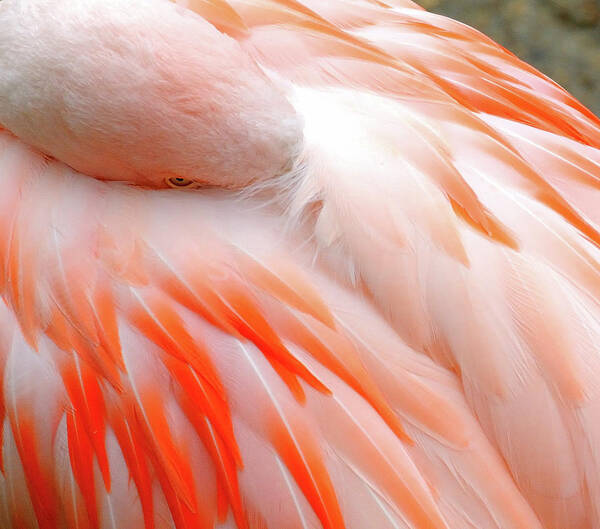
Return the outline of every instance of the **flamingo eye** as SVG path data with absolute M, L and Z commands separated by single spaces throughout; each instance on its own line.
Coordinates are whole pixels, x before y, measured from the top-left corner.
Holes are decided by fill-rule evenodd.
M 180 177 L 171 177 L 166 179 L 166 182 L 169 187 L 176 188 L 184 188 L 189 186 L 193 184 L 195 182 L 192 180 Z

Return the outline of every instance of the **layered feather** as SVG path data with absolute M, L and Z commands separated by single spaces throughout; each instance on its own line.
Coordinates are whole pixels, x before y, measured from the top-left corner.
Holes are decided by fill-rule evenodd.
M 47 162 L 5 133 L 2 175 L 5 188 L 30 200 L 15 200 L 5 212 L 4 234 L 12 241 L 2 260 L 6 302 L 2 309 L 5 420 L 2 493 L 7 498 L 20 486 L 18 508 L 7 501 L 11 526 L 105 528 L 130 523 L 143 528 L 236 526 L 240 528 L 289 527 L 362 528 L 368 519 L 378 520 L 382 527 L 453 527 L 477 516 L 489 527 L 536 527 L 538 522 L 468 408 L 456 381 L 448 371 L 409 349 L 363 296 L 339 285 L 322 266 L 313 264 L 314 249 L 304 243 L 310 232 L 280 233 L 276 211 L 249 199 L 242 203 L 228 193 L 191 194 L 153 193 L 97 182 L 76 174 L 57 162 Z M 485 510 L 474 497 L 456 513 L 454 502 L 440 501 L 467 483 L 484 498 Z M 31 246 L 38 257 L 28 268 L 12 265 Z M 28 217 L 26 232 L 16 228 L 30 206 L 41 215 Z M 437 457 L 459 473 L 435 471 Z M 37 287 L 26 295 L 24 287 L 34 277 Z M 483 486 L 481 472 L 495 479 Z

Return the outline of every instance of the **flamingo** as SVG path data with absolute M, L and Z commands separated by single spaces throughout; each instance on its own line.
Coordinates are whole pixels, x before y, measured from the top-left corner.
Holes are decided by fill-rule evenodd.
M 0 17 L 0 528 L 11 529 L 586 529 L 600 528 L 600 121 L 560 87 L 475 30 L 400 0 L 1 0 Z

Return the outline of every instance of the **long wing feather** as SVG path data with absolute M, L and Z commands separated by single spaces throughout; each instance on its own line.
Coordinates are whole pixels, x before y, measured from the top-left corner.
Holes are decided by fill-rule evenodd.
M 320 258 L 348 285 L 361 285 L 407 343 L 459 374 L 468 402 L 508 464 L 520 488 L 546 527 L 593 527 L 599 523 L 596 460 L 593 449 L 600 441 L 586 418 L 597 407 L 597 358 L 598 230 L 596 206 L 600 128 L 598 120 L 558 86 L 474 30 L 455 22 L 415 9 L 379 7 L 360 1 L 352 11 L 345 2 L 305 2 L 314 22 L 308 29 L 280 39 L 281 45 L 271 52 L 268 42 L 286 31 L 270 21 L 262 25 L 249 8 L 248 25 L 253 31 L 246 47 L 262 62 L 295 82 L 294 103 L 306 120 L 305 180 L 290 198 L 293 212 L 311 212 Z M 276 22 L 305 28 L 304 16 L 280 10 Z M 325 22 L 334 28 L 318 29 Z
M 9 425 L 3 446 L 4 479 L 0 483 L 2 497 L 27 492 L 15 505 L 9 501 L 10 527 L 59 527 L 104 528 L 124 525 L 157 529 L 225 526 L 254 529 L 268 527 L 362 529 L 367 519 L 380 520 L 381 527 L 452 528 L 477 519 L 481 527 L 538 528 L 537 520 L 469 410 L 452 374 L 409 349 L 362 296 L 338 284 L 314 258 L 314 247 L 305 243 L 308 233 L 281 233 L 274 210 L 251 198 L 243 202 L 225 191 L 203 194 L 153 193 L 89 180 L 54 162 L 41 163 L 38 156 L 4 133 L 5 154 L 0 172 L 4 186 L 21 196 L 4 212 L 22 220 L 3 223 L 3 238 L 15 241 L 1 256 L 6 304 L 1 307 L 3 389 Z M 32 270 L 11 264 L 24 243 L 35 246 L 38 258 Z M 37 281 L 25 311 L 22 296 L 23 274 L 31 274 Z M 24 216 L 29 207 L 44 214 Z M 439 457 L 450 470 L 439 470 Z M 495 477 L 485 484 L 482 474 Z

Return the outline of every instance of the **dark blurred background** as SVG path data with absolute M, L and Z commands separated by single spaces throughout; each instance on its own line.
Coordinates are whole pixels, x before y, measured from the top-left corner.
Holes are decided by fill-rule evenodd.
M 533 65 L 567 89 L 600 117 L 600 0 L 415 0 L 431 11 L 446 15 L 475 27 L 485 33 L 523 59 Z

